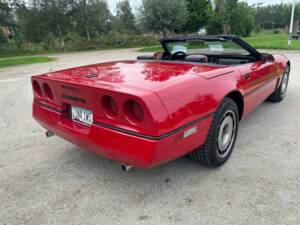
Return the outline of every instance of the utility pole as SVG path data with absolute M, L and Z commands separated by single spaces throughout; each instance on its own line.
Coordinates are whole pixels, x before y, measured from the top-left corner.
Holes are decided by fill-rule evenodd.
M 288 43 L 288 47 L 291 48 L 292 37 L 293 29 L 294 20 L 295 4 L 295 0 L 292 0 L 292 9 L 291 16 L 290 27 L 289 32 Z

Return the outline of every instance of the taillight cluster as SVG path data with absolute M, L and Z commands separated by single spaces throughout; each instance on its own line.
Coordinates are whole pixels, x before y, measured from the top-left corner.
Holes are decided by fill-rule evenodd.
M 142 122 L 144 118 L 144 115 L 143 110 L 140 104 L 134 100 L 128 100 L 125 102 L 124 109 L 125 113 L 128 119 L 136 123 Z
M 133 123 L 141 123 L 144 119 L 144 111 L 141 105 L 135 100 L 130 99 L 126 101 L 122 107 L 126 119 Z M 119 114 L 120 110 L 115 100 L 110 96 L 106 95 L 107 96 L 102 97 L 101 104 L 103 109 L 105 113 L 108 117 L 117 117 Z
M 33 89 L 35 93 L 38 97 L 43 97 L 45 94 L 45 97 L 49 100 L 53 101 L 54 100 L 54 96 L 52 91 L 49 85 L 45 83 L 43 85 L 43 89 L 37 81 L 33 81 Z
M 109 96 L 104 96 L 102 99 L 102 105 L 103 109 L 107 115 L 113 117 L 118 116 L 119 112 L 119 110 L 117 104 L 113 98 Z

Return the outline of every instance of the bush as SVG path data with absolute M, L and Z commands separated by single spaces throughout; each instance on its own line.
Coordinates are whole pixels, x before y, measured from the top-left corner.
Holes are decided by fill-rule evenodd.
M 44 42 L 38 43 L 23 43 L 15 41 L 10 41 L 2 46 L 0 44 L 0 52 L 1 56 L 8 55 L 35 54 L 40 54 L 65 50 L 69 51 L 92 50 L 103 49 L 122 48 L 139 47 L 157 45 L 158 41 L 157 37 L 153 35 L 132 35 L 113 32 L 108 34 L 96 37 L 88 42 L 84 37 L 82 37 L 76 34 L 70 34 L 64 38 L 64 42 L 65 46 L 62 49 L 62 41 L 56 38 L 52 35 L 48 35 Z
M 110 33 L 106 36 L 100 38 L 102 46 L 105 48 L 116 48 L 135 47 L 148 46 L 150 45 L 157 44 L 157 38 L 151 35 L 132 35 L 116 33 L 112 32 L 114 33 Z
M 70 35 L 65 38 L 66 48 L 68 50 L 80 50 L 99 49 L 122 48 L 139 47 L 143 46 L 147 46 L 157 44 L 157 40 L 158 41 L 156 37 L 151 35 L 132 35 L 124 34 L 113 32 L 110 33 L 106 35 L 99 36 L 89 41 L 88 42 L 85 38 L 75 35 Z

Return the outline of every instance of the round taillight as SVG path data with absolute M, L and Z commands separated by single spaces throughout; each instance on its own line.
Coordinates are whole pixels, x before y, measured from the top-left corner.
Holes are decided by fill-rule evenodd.
M 119 112 L 117 104 L 113 98 L 109 96 L 104 96 L 102 99 L 102 106 L 105 112 L 108 116 L 112 116 L 113 117 L 117 116 Z
M 131 121 L 135 123 L 139 123 L 143 121 L 144 117 L 144 114 L 142 106 L 136 101 L 134 100 L 128 100 L 125 104 L 125 111 L 127 118 Z
M 48 84 L 45 83 L 43 86 L 43 89 L 45 94 L 48 99 L 53 100 L 54 98 L 53 92 L 52 91 Z
M 36 94 L 37 95 L 40 97 L 42 96 L 42 91 L 41 87 L 37 81 L 33 81 L 33 87 L 34 91 Z

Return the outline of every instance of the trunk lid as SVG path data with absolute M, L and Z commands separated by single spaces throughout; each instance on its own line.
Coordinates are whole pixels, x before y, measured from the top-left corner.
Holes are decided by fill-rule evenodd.
M 43 75 L 45 77 L 64 82 L 96 87 L 102 87 L 114 89 L 115 88 L 126 88 L 141 89 L 155 91 L 170 86 L 179 82 L 194 78 L 196 76 L 202 75 L 205 78 L 211 78 L 213 72 L 217 70 L 224 71 L 224 67 L 220 67 L 194 64 L 190 63 L 170 62 L 166 62 L 158 61 L 154 62 L 146 61 L 148 62 L 136 61 L 120 61 L 114 62 L 104 63 L 69 69 L 50 73 Z

